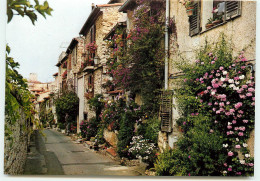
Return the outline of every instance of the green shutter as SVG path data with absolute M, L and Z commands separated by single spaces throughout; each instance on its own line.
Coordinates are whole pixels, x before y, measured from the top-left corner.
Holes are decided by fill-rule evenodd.
M 161 131 L 168 132 L 172 132 L 172 98 L 173 92 L 171 91 L 165 91 L 162 93 L 161 100 L 161 109 L 160 113 L 161 121 Z
M 225 4 L 225 10 L 226 8 L 225 15 L 225 20 L 229 20 L 236 17 L 241 15 L 241 8 L 242 2 L 240 1 L 227 1 Z
M 194 5 L 194 12 L 193 16 L 189 17 L 189 26 L 190 34 L 189 32 L 190 36 L 192 36 L 198 34 L 200 31 L 200 2 L 196 2 Z

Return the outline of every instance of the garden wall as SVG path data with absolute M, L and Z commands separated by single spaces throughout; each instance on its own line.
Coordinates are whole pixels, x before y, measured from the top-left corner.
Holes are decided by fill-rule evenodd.
M 4 141 L 4 173 L 7 174 L 13 175 L 22 174 L 23 172 L 26 159 L 27 155 L 27 151 L 30 137 L 30 130 L 28 121 L 26 121 L 24 113 L 21 110 L 20 113 L 21 116 L 19 120 L 17 120 L 14 124 L 6 123 L 8 122 L 5 123 L 6 129 L 5 127 L 6 134 L 11 135 L 9 136 L 5 136 Z

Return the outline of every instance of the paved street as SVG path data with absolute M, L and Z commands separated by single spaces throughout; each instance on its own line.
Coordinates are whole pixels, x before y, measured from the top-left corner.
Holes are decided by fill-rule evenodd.
M 96 153 L 88 149 L 81 144 L 77 144 L 70 139 L 70 137 L 66 136 L 61 133 L 54 130 L 44 130 L 43 132 L 46 136 L 46 138 L 42 137 L 38 132 L 35 136 L 35 150 L 33 144 L 31 150 L 31 151 L 28 155 L 28 157 L 25 169 L 25 174 L 30 175 L 40 174 L 43 175 L 84 175 L 93 176 L 97 175 L 102 176 L 110 175 L 131 176 L 136 176 L 140 174 L 129 167 L 119 165 L 111 159 L 105 156 Z

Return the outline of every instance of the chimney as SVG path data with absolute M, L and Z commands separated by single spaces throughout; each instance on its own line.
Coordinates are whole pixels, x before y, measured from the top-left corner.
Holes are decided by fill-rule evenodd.
M 95 7 L 95 4 L 93 2 L 92 5 L 92 11 Z

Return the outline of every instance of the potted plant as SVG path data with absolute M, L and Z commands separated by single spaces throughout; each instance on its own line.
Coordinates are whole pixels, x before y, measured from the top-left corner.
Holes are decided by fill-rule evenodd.
M 207 24 L 206 25 L 206 29 L 208 29 L 214 26 L 215 25 L 211 22 L 213 22 L 213 18 L 209 18 Z
M 223 16 L 222 15 L 218 15 L 218 10 L 215 6 L 212 11 L 213 15 L 213 19 L 212 23 L 215 25 L 219 24 L 223 22 Z
M 95 53 L 97 49 L 97 46 L 94 40 L 93 42 L 86 45 L 87 50 L 91 51 L 89 52 L 91 53 Z
M 188 17 L 193 16 L 194 10 L 195 9 L 194 6 L 194 1 L 192 0 L 188 0 L 184 2 L 184 4 L 186 9 L 187 15 L 190 16 Z

